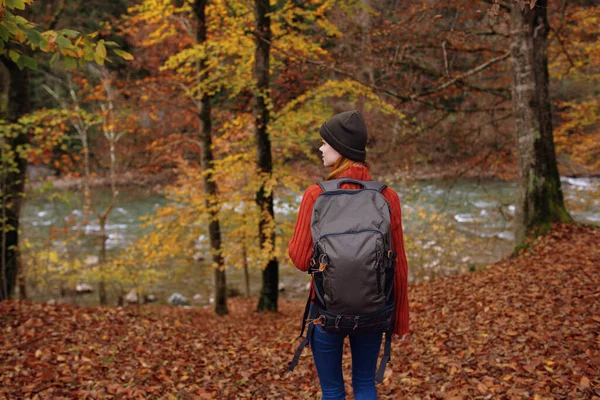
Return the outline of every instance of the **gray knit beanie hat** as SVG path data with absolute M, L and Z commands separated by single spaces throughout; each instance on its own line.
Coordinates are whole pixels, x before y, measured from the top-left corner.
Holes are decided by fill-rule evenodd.
M 355 161 L 364 162 L 366 158 L 367 129 L 363 118 L 359 111 L 345 111 L 334 116 L 323 124 L 320 129 L 320 134 L 323 139 L 342 156 Z

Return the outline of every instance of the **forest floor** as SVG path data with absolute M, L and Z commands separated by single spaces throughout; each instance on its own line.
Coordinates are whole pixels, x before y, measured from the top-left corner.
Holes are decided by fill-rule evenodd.
M 600 399 L 600 229 L 570 225 L 558 225 L 550 234 L 537 240 L 517 257 L 501 261 L 481 271 L 409 286 L 412 331 L 404 341 L 396 340 L 383 384 L 378 386 L 379 399 Z M 165 306 L 151 306 L 116 308 L 93 308 L 12 301 L 0 302 L 0 398 L 58 398 L 275 399 L 319 399 L 319 383 L 308 349 L 293 374 L 284 370 L 296 347 L 303 306 L 301 302 L 280 301 L 280 313 L 255 313 L 256 299 L 233 299 L 229 302 L 230 316 L 216 317 L 208 310 L 189 310 Z M 346 347 L 344 362 L 347 391 L 351 395 L 349 351 Z

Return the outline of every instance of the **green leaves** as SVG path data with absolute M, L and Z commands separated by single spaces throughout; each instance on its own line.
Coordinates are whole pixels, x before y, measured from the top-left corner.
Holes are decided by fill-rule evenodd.
M 74 30 L 68 29 L 64 29 L 60 31 L 64 36 L 74 38 L 78 37 L 80 34 L 79 32 Z
M 31 43 L 33 45 L 36 47 L 43 47 L 47 44 L 47 40 L 42 36 L 40 32 L 34 29 L 30 29 L 25 32 L 27 38 Z
M 96 48 L 96 53 L 100 58 L 105 59 L 107 55 L 106 50 L 106 48 L 104 44 L 104 40 L 100 40 L 97 45 Z
M 9 50 L 8 54 L 10 59 L 14 62 L 16 63 L 20 57 L 20 53 L 14 50 Z
M 37 69 L 38 65 L 36 60 L 29 56 L 20 53 L 12 49 L 8 51 L 9 58 L 21 69 L 25 67 L 32 69 Z
M 5 0 L 6 5 L 8 8 L 13 9 L 24 10 L 25 8 L 25 2 L 21 0 Z
M 0 39 L 5 40 L 3 41 L 8 42 L 9 38 L 9 32 L 7 28 L 5 26 L 1 25 L 0 26 Z
M 60 58 L 60 54 L 58 53 L 54 53 L 51 58 L 49 62 L 51 68 L 55 68 L 54 67 L 56 63 L 59 59 Z
M 79 65 L 83 66 L 86 62 L 95 62 L 101 65 L 108 60 L 107 47 L 112 47 L 116 55 L 126 60 L 133 60 L 133 55 L 118 49 L 119 44 L 113 41 L 106 42 L 102 39 L 94 42 L 95 34 L 83 35 L 78 31 L 71 29 L 40 31 L 37 26 L 21 16 L 14 15 L 10 10 L 23 10 L 31 4 L 31 0 L 0 0 L 0 7 L 5 6 L 0 14 L 0 54 L 7 52 L 6 43 L 13 42 L 20 45 L 12 46 L 8 54 L 9 58 L 20 68 L 36 69 L 38 65 L 37 61 L 31 56 L 22 54 L 26 46 L 32 50 L 53 53 L 50 62 L 51 68 L 55 67 L 58 61 L 62 59 L 64 68 L 75 68 Z
M 37 69 L 38 64 L 36 60 L 29 56 L 20 53 L 11 49 L 8 53 L 10 59 L 15 63 L 16 63 L 19 68 L 22 69 L 26 67 L 33 69 Z
M 72 68 L 77 68 L 77 62 L 75 58 L 68 56 L 67 56 L 63 58 L 63 67 L 67 69 Z
M 72 48 L 72 46 L 71 42 L 67 37 L 63 36 L 58 36 L 56 39 L 56 43 L 58 44 L 60 51 Z
M 23 55 L 22 54 L 17 63 L 17 64 L 20 68 L 27 67 L 34 70 L 38 68 L 38 64 L 37 61 L 33 58 L 29 56 Z
M 114 49 L 115 54 L 127 61 L 133 60 L 134 56 L 129 53 L 125 51 L 118 49 Z
M 94 61 L 100 65 L 103 65 L 106 58 L 107 53 L 106 52 L 106 48 L 104 44 L 104 40 L 101 40 L 97 43 L 94 56 Z

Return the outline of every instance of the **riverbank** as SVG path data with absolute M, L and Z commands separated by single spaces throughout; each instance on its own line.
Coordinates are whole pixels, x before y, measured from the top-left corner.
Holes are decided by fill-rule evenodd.
M 385 181 L 407 181 L 411 182 L 437 179 L 438 180 L 450 180 L 462 178 L 481 179 L 500 179 L 496 174 L 479 169 L 461 169 L 456 167 L 438 166 L 422 166 L 420 167 L 402 171 L 391 174 L 384 170 L 374 168 L 373 174 L 378 179 Z M 165 187 L 173 183 L 176 178 L 176 173 L 171 170 L 164 170 L 153 174 L 129 171 L 116 176 L 116 185 L 120 187 L 143 187 L 159 194 Z M 82 177 L 56 177 L 52 175 L 50 170 L 43 170 L 30 170 L 26 191 L 36 191 L 49 184 L 56 190 L 81 190 L 85 182 Z M 110 187 L 110 179 L 106 176 L 95 176 L 87 181 L 89 185 L 96 188 Z M 321 172 L 325 175 L 325 170 L 315 169 L 315 174 Z M 504 179 L 513 180 L 513 175 L 503 177 Z M 321 178 L 315 175 L 315 181 Z
M 165 170 L 157 173 L 141 173 L 138 171 L 131 171 L 116 175 L 115 181 L 117 187 L 142 187 L 150 190 L 156 193 L 160 193 L 165 186 L 172 183 L 175 175 L 172 171 Z M 26 192 L 37 191 L 47 185 L 51 185 L 54 190 L 81 190 L 86 182 L 83 177 L 57 177 L 42 173 L 29 171 L 28 180 L 25 188 Z M 109 188 L 111 184 L 109 176 L 94 176 L 88 180 L 87 184 L 93 188 Z
M 600 229 L 570 225 L 556 226 L 552 233 L 536 241 L 516 258 L 504 260 L 482 271 L 410 286 L 411 333 L 404 342 L 395 341 L 391 363 L 379 391 L 381 399 L 418 398 L 469 399 L 473 398 L 554 399 L 591 399 L 600 397 L 600 267 Z M 0 303 L 0 398 L 147 398 L 216 398 L 315 399 L 320 389 L 308 349 L 294 373 L 284 372 L 295 348 L 303 306 L 302 302 L 281 301 L 279 314 L 253 312 L 257 299 L 234 299 L 229 302 L 230 316 L 218 318 L 208 310 L 188 310 L 163 306 L 116 308 L 81 308 L 73 306 L 11 301 Z M 346 379 L 350 376 L 350 357 L 346 348 L 344 361 Z

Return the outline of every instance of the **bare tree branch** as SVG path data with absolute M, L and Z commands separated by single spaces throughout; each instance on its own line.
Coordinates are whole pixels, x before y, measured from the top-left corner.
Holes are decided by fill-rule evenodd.
M 454 17 L 450 30 L 444 39 L 441 46 L 443 51 L 444 59 L 444 63 L 446 75 L 449 79 L 450 78 L 449 65 L 447 53 L 446 49 L 446 45 L 448 40 L 448 38 L 452 33 L 454 30 L 455 25 L 459 14 L 459 10 L 457 7 Z
M 420 98 L 436 93 L 440 92 L 457 82 L 476 74 L 486 69 L 492 65 L 501 61 L 509 57 L 510 50 L 498 57 L 493 58 L 482 64 L 464 73 L 457 76 L 441 85 L 428 89 L 422 91 L 409 96 L 400 94 L 373 84 L 367 83 L 348 72 L 334 66 L 329 65 L 324 62 L 314 60 L 294 54 L 280 48 L 264 38 L 260 39 L 268 42 L 273 49 L 289 57 L 294 58 L 315 66 L 321 67 L 346 77 L 362 85 L 375 91 L 383 93 L 400 100 L 403 103 L 414 101 L 421 102 Z
M 430 95 L 441 91 L 452 85 L 458 81 L 465 79 L 482 71 L 494 64 L 503 60 L 510 56 L 510 51 L 508 51 L 501 56 L 493 58 L 482 64 L 470 70 L 451 79 L 443 84 L 433 88 L 425 90 L 417 94 L 411 96 L 411 99 L 414 98 Z
M 568 74 L 571 70 L 576 68 L 575 64 L 567 50 L 565 44 L 561 38 L 558 30 L 554 30 L 553 28 L 550 28 L 552 32 L 554 32 L 556 37 L 558 41 L 561 46 L 562 51 L 565 55 L 570 65 L 570 66 L 567 71 Z
M 61 0 L 59 4 L 58 10 L 55 12 L 50 21 L 48 26 L 48 30 L 54 30 L 59 22 L 60 18 L 66 7 L 65 6 L 65 0 Z
M 484 2 L 489 4 L 492 5 L 496 3 L 498 4 L 500 8 L 507 12 L 510 12 L 510 4 L 509 4 L 495 0 L 483 0 Z M 513 0 L 511 1 L 515 1 L 517 0 Z

